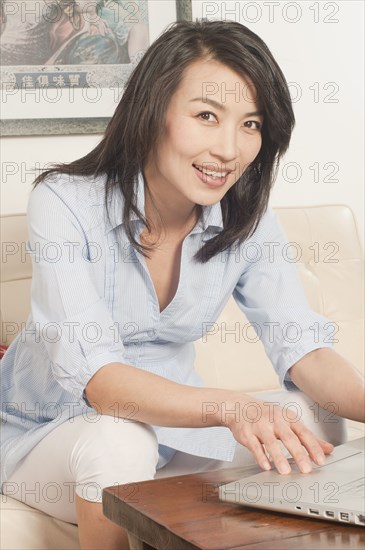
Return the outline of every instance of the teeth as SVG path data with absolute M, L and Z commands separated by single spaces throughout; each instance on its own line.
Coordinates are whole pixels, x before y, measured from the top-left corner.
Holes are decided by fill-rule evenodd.
M 202 172 L 211 177 L 215 177 L 215 178 L 219 177 L 220 178 L 224 177 L 229 173 L 227 172 L 219 172 L 208 170 L 204 168 L 196 166 L 195 166 L 198 170 Z

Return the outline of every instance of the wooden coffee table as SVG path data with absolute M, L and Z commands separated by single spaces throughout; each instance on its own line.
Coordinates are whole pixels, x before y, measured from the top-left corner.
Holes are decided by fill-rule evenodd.
M 205 473 L 166 478 L 106 488 L 103 492 L 103 504 L 104 514 L 111 520 L 129 532 L 131 550 L 147 550 L 152 548 L 162 550 L 300 550 L 341 549 L 364 550 L 365 544 L 365 528 L 328 521 L 292 516 L 282 513 L 263 511 L 230 503 L 220 502 L 218 498 L 218 486 L 261 471 L 256 466 L 241 468 L 235 468 L 212 471 Z

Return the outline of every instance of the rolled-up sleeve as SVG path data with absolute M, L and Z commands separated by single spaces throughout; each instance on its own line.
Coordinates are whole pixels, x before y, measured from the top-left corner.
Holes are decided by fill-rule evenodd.
M 53 375 L 60 386 L 78 398 L 85 398 L 84 389 L 91 377 L 103 366 L 110 362 L 124 362 L 124 346 L 116 334 L 113 319 L 108 309 L 95 273 L 95 265 L 85 252 L 88 248 L 86 231 L 79 218 L 75 199 L 69 201 L 64 197 L 71 197 L 72 193 L 57 192 L 59 189 L 42 182 L 31 192 L 27 210 L 28 230 L 27 250 L 32 257 L 33 270 L 31 296 L 31 313 L 39 340 L 44 344 L 48 354 Z
M 233 293 L 234 299 L 252 325 L 261 341 L 270 360 L 279 377 L 280 384 L 288 389 L 296 389 L 287 370 L 306 354 L 315 349 L 326 347 L 333 347 L 332 335 L 334 324 L 329 319 L 311 309 L 308 302 L 295 265 L 295 257 L 297 250 L 290 252 L 290 245 L 274 211 L 269 207 L 247 245 L 255 251 L 255 258 L 251 253 L 252 259 L 242 274 Z

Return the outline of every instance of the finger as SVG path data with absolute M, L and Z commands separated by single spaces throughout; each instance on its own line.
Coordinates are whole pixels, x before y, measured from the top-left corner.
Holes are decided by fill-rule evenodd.
M 325 455 L 324 448 L 330 452 L 331 445 L 323 440 L 319 440 L 313 433 L 300 422 L 295 425 L 296 426 L 292 425 L 293 432 L 295 432 L 301 443 L 307 450 L 310 457 L 316 464 L 321 465 L 325 462 Z M 296 460 L 294 456 L 292 457 Z M 322 445 L 319 443 L 322 442 Z
M 271 465 L 267 456 L 263 445 L 256 436 L 252 435 L 246 439 L 245 446 L 250 450 L 260 467 L 265 470 L 271 470 Z
M 280 433 L 275 434 L 278 436 L 293 458 L 300 471 L 303 473 L 308 473 L 312 470 L 312 466 L 306 450 L 303 443 L 297 435 L 292 431 L 291 426 L 285 426 Z M 324 455 L 318 443 L 318 449 L 316 449 L 316 457 L 320 451 L 322 452 L 324 461 Z M 313 443 L 311 439 L 309 443 Z
M 285 456 L 283 455 L 282 450 L 278 441 L 274 435 L 267 435 L 263 437 L 263 441 L 266 451 L 269 453 L 270 457 L 278 471 L 282 474 L 287 474 L 291 472 L 291 468 L 289 463 Z
M 330 443 L 329 442 L 319 438 L 317 438 L 317 440 L 321 446 L 325 454 L 329 454 L 333 452 L 334 448 L 334 445 Z

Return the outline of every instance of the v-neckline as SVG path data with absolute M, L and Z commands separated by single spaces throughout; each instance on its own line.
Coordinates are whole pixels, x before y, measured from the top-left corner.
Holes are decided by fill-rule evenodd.
M 183 274 L 183 265 L 184 245 L 186 238 L 190 235 L 186 235 L 181 244 L 181 249 L 179 265 L 179 271 L 178 280 L 175 293 L 165 308 L 161 311 L 158 297 L 155 285 L 152 278 L 151 273 L 149 268 L 145 257 L 141 254 L 137 252 L 139 256 L 140 261 L 147 275 L 153 295 L 156 311 L 159 317 L 164 317 L 169 314 L 171 310 L 175 309 L 176 303 L 178 302 L 182 284 Z M 138 241 L 140 244 L 140 234 L 138 237 Z

